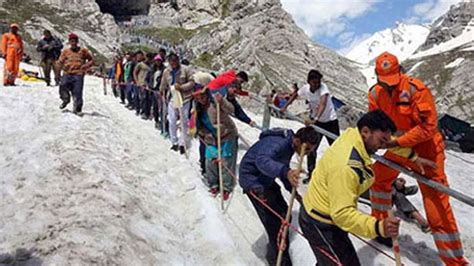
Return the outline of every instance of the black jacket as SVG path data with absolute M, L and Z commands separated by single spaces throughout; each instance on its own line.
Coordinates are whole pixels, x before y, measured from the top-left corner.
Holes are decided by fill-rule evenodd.
M 37 47 L 37 51 L 42 53 L 42 60 L 50 59 L 57 60 L 59 57 L 61 53 L 63 46 L 62 42 L 56 37 L 52 36 L 51 38 L 47 39 L 44 37 L 38 42 Z M 45 45 L 48 45 L 48 47 L 44 48 Z

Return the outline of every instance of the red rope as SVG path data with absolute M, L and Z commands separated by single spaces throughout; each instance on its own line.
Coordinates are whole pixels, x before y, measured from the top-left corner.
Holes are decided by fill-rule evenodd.
M 306 239 L 304 235 L 298 228 L 293 225 L 289 224 L 279 213 L 274 210 L 262 199 L 258 197 L 251 191 L 248 193 L 278 218 L 279 218 L 282 224 L 278 236 L 278 240 L 281 240 L 283 230 L 285 226 L 297 233 Z M 353 234 L 351 234 L 366 244 L 387 257 L 395 261 L 395 257 L 391 256 L 379 248 L 358 236 Z M 338 266 L 342 266 L 338 259 L 335 258 L 325 250 L 319 247 L 317 247 L 319 251 L 331 260 Z M 227 172 L 228 172 L 237 182 L 238 178 L 223 162 L 222 165 Z M 283 250 L 287 247 L 281 247 L 280 242 L 282 241 L 278 241 L 278 246 L 279 250 Z M 216 164 L 221 162 L 223 160 L 215 159 Z M 204 141 L 203 142 L 207 147 L 208 145 Z M 286 246 L 286 243 L 282 244 Z M 199 137 L 201 140 L 203 139 Z

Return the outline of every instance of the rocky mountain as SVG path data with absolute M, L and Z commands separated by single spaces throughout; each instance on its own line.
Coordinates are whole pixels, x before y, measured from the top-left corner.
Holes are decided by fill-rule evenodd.
M 396 55 L 401 62 L 409 57 L 424 43 L 430 31 L 429 27 L 422 25 L 398 23 L 395 28 L 390 28 L 377 32 L 357 45 L 345 55 L 348 58 L 362 64 L 372 64 L 376 57 L 384 51 L 388 51 Z
M 330 85 L 335 95 L 344 101 L 350 102 L 363 109 L 365 105 L 365 93 L 360 88 L 366 88 L 364 78 L 355 68 L 353 63 L 329 49 L 314 43 L 305 34 L 295 23 L 289 14 L 284 10 L 278 0 L 252 1 L 239 0 L 229 1 L 202 1 L 180 0 L 174 8 L 170 5 L 153 2 L 148 17 L 150 23 L 143 23 L 149 25 L 141 31 L 150 31 L 150 27 L 159 27 L 155 32 L 159 36 L 166 36 L 162 30 L 168 28 L 181 28 L 176 32 L 184 39 L 183 43 L 187 48 L 192 50 L 195 57 L 192 62 L 202 67 L 216 71 L 231 68 L 236 68 L 248 71 L 251 75 L 251 86 L 254 91 L 267 92 L 272 88 L 277 89 L 288 89 L 292 83 L 296 82 L 301 85 L 305 83 L 308 70 L 312 68 L 320 69 L 325 76 L 325 82 Z M 292 110 L 297 111 L 302 109 L 303 103 L 299 104 Z M 170 39 L 177 37 L 173 34 Z
M 431 88 L 436 98 L 439 113 L 448 113 L 454 116 L 468 121 L 474 124 L 474 89 L 472 71 L 474 68 L 474 2 L 470 1 L 465 1 L 451 7 L 449 11 L 435 21 L 427 38 L 423 45 L 408 59 L 403 62 L 403 64 L 410 74 L 420 78 Z
M 0 0 L 0 24 L 4 30 L 8 30 L 9 23 L 14 22 L 18 23 L 21 27 L 20 32 L 26 44 L 26 52 L 34 58 L 38 58 L 35 48 L 37 41 L 41 38 L 43 30 L 47 29 L 64 41 L 67 39 L 67 34 L 73 32 L 79 35 L 81 43 L 90 49 L 99 61 L 106 61 L 107 58 L 113 56 L 114 52 L 119 46 L 120 29 L 117 25 L 112 15 L 102 13 L 98 4 L 92 0 L 73 1 L 63 0 L 24 0 L 20 1 L 16 0 Z

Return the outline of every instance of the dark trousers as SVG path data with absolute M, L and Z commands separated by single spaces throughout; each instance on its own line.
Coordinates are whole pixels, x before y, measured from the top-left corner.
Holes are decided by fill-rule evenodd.
M 140 88 L 136 85 L 132 85 L 132 92 L 133 102 L 133 106 L 136 111 L 137 114 L 141 113 L 140 112 L 140 95 L 139 97 L 140 92 Z
M 133 84 L 131 82 L 127 82 L 125 89 L 126 97 L 128 104 L 128 105 L 133 106 Z
M 126 93 L 126 86 L 124 85 L 118 85 L 120 99 L 122 103 L 125 103 Z
M 71 93 L 72 95 L 74 105 L 73 111 L 78 112 L 82 112 L 83 100 L 83 91 L 84 75 L 74 75 L 66 74 L 61 78 L 61 82 L 59 88 L 59 92 L 61 100 L 66 103 L 70 103 Z
M 342 230 L 338 226 L 323 223 L 316 220 L 309 216 L 304 207 L 301 206 L 299 214 L 299 224 L 305 237 L 309 243 L 316 257 L 317 265 L 323 266 L 330 265 L 338 265 L 333 260 L 339 259 L 340 263 L 345 266 L 359 266 L 360 264 L 356 251 L 349 238 L 348 233 Z M 330 245 L 336 256 L 334 256 L 328 245 Z M 321 234 L 325 237 L 324 238 L 320 236 Z M 329 256 L 333 258 L 332 260 Z
M 160 96 L 158 91 L 152 91 L 154 92 L 150 92 L 151 108 L 151 115 L 153 116 L 154 120 L 157 125 L 160 125 L 160 110 L 161 112 L 159 98 Z
M 119 93 L 118 95 L 118 90 L 119 84 L 115 81 L 113 81 L 111 86 L 114 97 L 118 97 Z
M 315 167 L 316 163 L 317 155 L 317 151 L 321 141 L 323 135 L 318 133 L 318 137 L 317 142 L 313 151 L 308 154 L 307 159 L 307 163 L 308 177 L 311 178 L 311 175 Z M 339 126 L 337 118 L 336 120 L 331 121 L 323 123 L 318 121 L 315 125 L 324 129 L 339 136 Z M 334 141 L 334 140 L 326 136 L 325 137 L 329 144 L 330 146 Z
M 51 70 L 53 70 L 55 75 L 55 82 L 58 86 L 60 83 L 61 75 L 61 71 L 60 67 L 55 59 L 51 58 L 49 58 L 41 61 L 41 66 L 43 70 L 44 74 L 45 81 L 49 87 L 51 80 L 50 75 L 51 77 Z
M 206 169 L 205 164 L 206 160 L 205 157 L 206 145 L 200 138 L 199 143 L 200 143 L 199 148 L 199 156 L 200 154 L 199 160 L 202 174 L 206 173 Z
M 139 98 L 141 114 L 143 114 L 148 117 L 150 116 L 151 102 L 151 92 L 142 88 L 140 88 L 139 91 Z
M 251 195 L 247 193 L 247 194 L 259 217 L 266 231 L 269 241 L 267 248 L 266 259 L 270 265 L 276 265 L 278 252 L 278 235 L 281 225 L 281 220 L 277 217 Z M 261 195 L 269 206 L 283 217 L 285 217 L 288 209 L 288 206 L 281 193 L 280 187 L 277 183 L 273 182 L 271 186 L 265 189 Z M 289 255 L 289 248 L 290 248 L 288 236 L 286 238 L 286 248 L 283 254 L 282 265 L 292 265 L 291 259 Z

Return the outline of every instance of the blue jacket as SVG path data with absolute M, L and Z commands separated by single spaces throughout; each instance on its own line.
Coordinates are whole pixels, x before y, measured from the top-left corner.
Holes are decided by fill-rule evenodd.
M 289 164 L 294 153 L 293 144 L 293 138 L 294 134 L 292 130 L 286 129 L 273 129 L 262 132 L 259 139 L 246 153 L 240 163 L 239 176 L 239 183 L 245 192 L 252 190 L 261 190 L 269 187 L 274 181 L 276 177 L 279 177 L 288 191 L 291 191 L 291 186 L 287 178 L 287 174 L 290 169 Z

